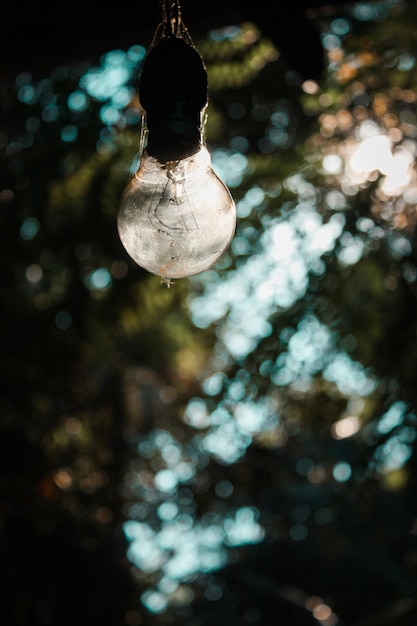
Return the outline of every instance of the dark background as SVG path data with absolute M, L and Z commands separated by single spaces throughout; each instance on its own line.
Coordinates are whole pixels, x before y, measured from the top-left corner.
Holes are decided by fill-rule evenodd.
M 85 54 L 98 55 L 112 47 L 127 47 L 137 42 L 149 42 L 158 17 L 157 2 L 133 2 L 124 0 L 115 6 L 102 4 L 99 8 L 95 3 L 77 1 L 67 7 L 57 4 L 51 6 L 28 4 L 24 8 L 18 3 L 2 2 L 0 9 L 0 50 L 2 54 L 2 72 L 9 72 L 30 67 L 48 67 L 52 63 L 74 60 Z M 327 13 L 346 3 L 303 0 L 272 2 L 252 2 L 245 0 L 241 2 L 221 1 L 217 0 L 207 3 L 197 0 L 185 0 L 181 5 L 185 23 L 195 37 L 204 35 L 208 30 L 247 20 L 256 23 L 262 32 L 274 42 L 289 64 L 307 78 L 319 78 L 323 69 L 323 57 L 318 29 L 314 19 L 321 12 Z

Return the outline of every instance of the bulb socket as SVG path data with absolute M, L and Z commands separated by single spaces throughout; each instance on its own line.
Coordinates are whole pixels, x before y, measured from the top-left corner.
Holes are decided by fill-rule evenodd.
M 199 121 L 192 121 L 188 118 L 173 115 L 169 117 L 157 118 L 151 118 L 151 124 L 147 119 L 148 131 L 147 153 L 152 156 L 162 163 L 184 159 L 196 153 L 199 149 L 201 142 L 201 133 Z
M 195 153 L 199 148 L 201 140 L 201 127 L 202 111 L 206 107 L 208 98 L 208 87 L 207 74 L 202 58 L 196 49 L 181 38 L 172 36 L 160 40 L 147 54 L 140 78 L 139 87 L 139 99 L 146 113 L 146 122 L 148 130 L 148 153 L 161 162 L 185 158 Z

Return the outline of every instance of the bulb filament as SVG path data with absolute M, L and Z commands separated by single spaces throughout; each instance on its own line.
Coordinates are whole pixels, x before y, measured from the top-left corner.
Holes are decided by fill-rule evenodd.
M 184 166 L 181 161 L 172 161 L 167 163 L 167 180 L 158 203 L 152 202 L 150 207 L 149 214 L 150 220 L 156 225 L 158 229 L 162 230 L 171 236 L 176 236 L 180 233 L 198 229 L 199 227 L 188 199 L 185 187 L 185 177 Z M 159 194 L 155 191 L 154 198 L 158 198 Z
M 173 185 L 173 194 L 170 199 L 170 203 L 179 205 L 183 202 L 184 192 L 184 183 L 185 179 L 184 174 L 184 168 L 182 164 L 178 162 L 171 162 L 168 164 L 167 177 L 172 181 Z

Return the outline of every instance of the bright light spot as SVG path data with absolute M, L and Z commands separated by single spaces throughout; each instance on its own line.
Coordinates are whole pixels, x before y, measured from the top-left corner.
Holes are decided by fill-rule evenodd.
M 319 85 L 313 80 L 307 80 L 302 84 L 302 88 L 305 93 L 312 95 L 318 93 L 319 89 Z
M 130 77 L 130 72 L 128 68 L 121 65 L 117 66 L 108 64 L 101 68 L 94 68 L 89 70 L 80 80 L 80 86 L 91 96 L 97 100 L 104 101 L 109 99 L 116 94 L 119 89 L 127 83 Z
M 324 35 L 322 39 L 322 43 L 324 48 L 327 50 L 331 50 L 340 48 L 341 44 L 341 40 L 338 36 L 334 34 L 329 33 L 325 35 Z
M 331 21 L 331 29 L 335 34 L 340 35 L 345 35 L 351 30 L 352 26 L 349 20 L 348 20 L 344 18 L 337 18 Z
M 85 106 L 89 98 L 103 103 L 107 102 L 108 106 L 103 107 L 100 113 L 103 123 L 108 124 L 117 123 L 123 113 L 123 109 L 128 105 L 134 95 L 134 90 L 129 84 L 133 74 L 137 74 L 139 63 L 143 61 L 146 55 L 146 51 L 144 47 L 137 45 L 130 47 L 128 51 L 114 50 L 103 55 L 100 61 L 100 67 L 90 67 L 81 77 L 79 83 L 79 89 L 74 92 L 75 98 L 68 102 L 70 109 L 75 110 L 84 110 L 79 108 Z M 129 112 L 126 112 L 126 122 L 134 123 L 133 118 L 129 119 Z M 79 94 L 83 95 L 87 100 L 83 103 Z
M 414 182 L 414 184 L 410 184 L 410 186 L 406 189 L 405 189 L 403 193 L 403 197 L 406 203 L 413 204 L 417 204 L 417 186 Z
M 230 332 L 229 328 L 223 331 L 223 338 L 224 342 L 227 347 L 228 351 L 232 354 L 235 359 L 243 358 L 252 351 L 255 347 L 256 343 L 253 337 L 248 336 L 248 334 L 244 332 L 239 332 L 237 328 L 234 332 Z
M 234 416 L 241 431 L 253 435 L 259 432 L 264 428 L 265 428 L 271 417 L 269 413 L 268 408 L 265 404 L 250 402 L 241 402 L 238 403 L 234 412 Z
M 334 248 L 335 241 L 340 235 L 343 229 L 344 223 L 345 221 L 343 215 L 333 215 L 327 223 L 319 225 L 315 230 L 306 240 L 306 247 L 311 256 L 320 256 L 324 253 L 328 252 Z
M 260 205 L 263 201 L 265 197 L 264 191 L 258 186 L 251 187 L 246 193 L 245 198 L 246 202 L 252 207 L 256 207 Z
M 181 451 L 179 446 L 173 442 L 169 442 L 161 448 L 161 456 L 167 463 L 171 464 L 175 464 L 180 460 L 181 456 Z
M 370 179 L 372 172 L 378 172 L 384 176 L 381 182 L 381 191 L 388 196 L 398 195 L 411 181 L 413 176 L 413 166 L 414 156 L 407 150 L 403 148 L 393 152 L 391 138 L 387 135 L 380 134 L 379 128 L 371 122 L 361 124 L 357 134 L 361 140 L 357 147 L 350 156 L 348 167 L 348 174 L 354 183 L 360 183 Z
M 166 521 L 174 519 L 178 513 L 178 507 L 175 503 L 171 502 L 164 502 L 159 506 L 157 510 L 158 516 L 161 520 Z
M 332 612 L 331 608 L 328 606 L 324 604 L 320 603 L 315 607 L 313 611 L 313 615 L 317 620 L 322 621 L 326 620 L 331 616 Z
M 225 374 L 221 372 L 216 372 L 209 377 L 204 380 L 202 384 L 203 391 L 208 395 L 216 395 L 221 392 L 225 378 Z
M 182 514 L 177 517 L 175 521 L 163 523 L 161 530 L 154 536 L 157 546 L 165 552 L 166 560 L 162 568 L 165 578 L 174 581 L 180 581 L 185 579 L 199 571 L 211 571 L 225 564 L 226 556 L 224 550 L 224 532 L 222 528 L 222 519 L 215 517 L 211 523 L 205 523 L 204 516 L 200 523 L 195 521 L 189 516 Z
M 243 456 L 252 440 L 248 434 L 242 433 L 233 420 L 225 423 L 213 429 L 205 436 L 203 444 L 206 451 L 218 458 L 222 461 L 229 464 L 233 463 Z
M 376 136 L 381 135 L 381 130 L 377 123 L 371 120 L 367 119 L 360 124 L 356 130 L 356 136 L 359 141 L 363 141 L 372 137 Z
M 177 581 L 173 580 L 166 576 L 163 576 L 160 580 L 158 586 L 158 587 L 161 592 L 168 593 L 166 594 L 172 593 L 178 590 L 179 585 Z
M 366 139 L 360 143 L 358 147 L 353 153 L 350 160 L 350 165 L 352 169 L 358 172 L 371 172 L 378 169 L 382 174 L 388 174 L 392 166 L 392 155 L 391 148 L 392 144 L 390 138 L 385 135 L 376 135 Z
M 245 380 L 239 379 L 232 381 L 228 387 L 227 392 L 227 398 L 235 402 L 242 400 L 245 396 L 246 392 L 244 381 Z
M 184 414 L 184 418 L 186 422 L 195 428 L 199 428 L 202 429 L 207 428 L 210 424 L 210 417 L 208 414 L 206 403 L 200 399 L 196 398 L 189 401 Z
M 364 248 L 364 244 L 361 238 L 357 237 L 353 237 L 350 233 L 345 235 L 340 239 L 341 247 L 337 252 L 337 257 L 340 262 L 345 266 L 352 265 L 356 263 L 361 259 L 363 252 Z
M 86 281 L 87 285 L 90 289 L 107 290 L 111 286 L 112 280 L 111 275 L 106 268 L 99 268 L 89 274 Z
M 151 612 L 156 614 L 161 613 L 167 608 L 168 602 L 166 595 L 160 592 L 156 591 L 146 591 L 141 597 L 142 602 L 145 607 Z
M 186 482 L 190 480 L 195 474 L 195 468 L 193 464 L 188 462 L 181 462 L 175 466 L 174 472 L 176 476 L 178 481 L 182 482 Z
M 399 194 L 403 188 L 407 186 L 411 180 L 413 171 L 412 167 L 414 160 L 413 156 L 408 152 L 403 151 L 399 152 L 396 152 L 392 157 L 386 177 L 382 182 L 381 189 L 388 196 Z
M 22 239 L 27 240 L 31 240 L 36 236 L 39 231 L 39 222 L 35 217 L 30 217 L 25 219 L 21 226 L 20 231 L 20 235 Z
M 351 467 L 348 463 L 344 462 L 338 462 L 333 468 L 333 475 L 336 481 L 341 482 L 346 482 L 351 476 L 352 472 Z
M 36 101 L 36 93 L 34 88 L 30 85 L 25 85 L 21 87 L 20 87 L 17 94 L 18 100 L 26 104 L 30 104 Z
M 412 250 L 412 246 L 409 240 L 398 232 L 392 232 L 387 235 L 387 239 L 392 256 L 396 259 L 401 259 L 406 256 L 410 254 Z
M 138 569 L 148 573 L 157 572 L 161 567 L 165 560 L 165 556 L 163 550 L 159 548 L 155 541 L 155 533 L 147 524 L 130 520 L 124 524 L 124 531 L 127 537 L 131 542 L 127 552 L 127 557 Z
M 401 71 L 408 71 L 414 67 L 415 65 L 416 60 L 414 56 L 409 53 L 405 53 L 400 56 L 397 67 Z
M 125 87 L 121 87 L 119 91 L 115 93 L 112 99 L 113 104 L 123 108 L 123 107 L 127 106 L 134 96 L 135 92 L 133 88 L 130 88 L 126 86 Z
M 352 360 L 347 354 L 342 353 L 338 353 L 331 356 L 330 361 L 323 373 L 326 379 L 335 383 L 341 392 L 347 396 L 354 394 L 361 396 L 367 396 L 375 389 L 375 382 L 366 372 L 361 364 Z
M 375 224 L 374 221 L 369 218 L 359 218 L 356 223 L 358 230 L 359 230 L 365 233 L 369 233 L 375 228 Z
M 346 206 L 346 198 L 344 194 L 340 191 L 336 190 L 330 190 L 326 195 L 326 202 L 330 209 L 335 210 L 343 210 Z
M 293 227 L 288 222 L 283 222 L 276 225 L 271 231 L 271 240 L 270 244 L 271 246 L 270 255 L 276 260 L 281 260 L 290 256 L 295 252 L 296 246 L 296 236 Z
M 224 526 L 226 534 L 226 541 L 228 545 L 233 546 L 250 544 L 260 542 L 264 536 L 264 531 L 260 525 L 256 522 L 258 511 L 251 507 L 243 507 L 236 512 L 235 516 L 225 520 Z
M 333 154 L 327 154 L 323 159 L 323 167 L 327 173 L 332 174 L 340 174 L 343 169 L 343 159 L 339 155 Z
M 358 416 L 349 416 L 339 420 L 333 424 L 331 429 L 333 438 L 338 439 L 342 439 L 347 438 L 352 436 L 359 431 L 361 424 Z
M 54 481 L 57 486 L 61 489 L 65 490 L 70 488 L 73 482 L 73 477 L 72 470 L 68 468 L 61 468 L 55 472 L 54 477 Z
M 77 90 L 70 94 L 67 101 L 69 109 L 75 112 L 80 112 L 85 110 L 88 106 L 88 99 L 85 93 Z
M 173 471 L 166 469 L 160 471 L 156 473 L 155 478 L 155 484 L 160 491 L 169 492 L 173 492 L 176 488 L 178 483 L 178 479 Z
M 31 264 L 26 270 L 26 277 L 28 281 L 29 282 L 33 284 L 37 283 L 42 279 L 43 275 L 43 271 L 40 265 L 38 264 Z
M 332 346 L 332 337 L 330 331 L 313 316 L 309 316 L 302 320 L 298 326 L 297 330 L 291 337 L 288 343 L 288 352 L 283 354 L 278 357 L 276 365 L 278 377 L 281 371 L 288 374 L 292 373 L 288 382 L 293 382 L 298 378 L 306 380 L 323 367 L 326 362 Z M 285 381 L 280 381 L 273 377 L 273 381 L 281 384 Z
M 212 151 L 211 157 L 213 168 L 218 175 L 225 183 L 228 187 L 237 187 L 242 181 L 243 177 L 248 165 L 247 157 L 238 152 L 234 153 L 222 149 Z
M 121 112 L 117 107 L 110 104 L 106 104 L 101 108 L 100 113 L 100 118 L 103 124 L 110 126 L 116 124 L 119 120 L 121 116 Z
M 383 10 L 383 7 L 376 6 L 369 2 L 360 2 L 355 4 L 353 8 L 353 16 L 357 19 L 361 21 L 373 21 L 377 20 Z
M 382 416 L 378 423 L 376 428 L 378 433 L 382 434 L 386 434 L 402 423 L 406 410 L 406 406 L 404 402 L 398 401 L 393 403 L 386 413 Z
M 401 432 L 391 438 L 377 449 L 375 454 L 380 470 L 384 472 L 395 470 L 401 468 L 408 460 L 412 454 L 413 450 L 407 430 L 405 436 L 406 441 L 404 441 L 404 433 Z M 415 437 L 415 432 L 413 428 L 414 435 Z

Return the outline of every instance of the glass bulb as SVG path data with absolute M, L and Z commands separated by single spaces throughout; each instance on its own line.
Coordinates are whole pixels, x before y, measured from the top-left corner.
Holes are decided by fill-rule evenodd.
M 236 213 L 234 201 L 228 189 L 212 168 L 210 154 L 204 145 L 200 144 L 196 153 L 179 160 L 167 160 L 162 162 L 144 150 L 138 171 L 131 179 L 123 193 L 117 219 L 119 236 L 127 252 L 136 263 L 151 273 L 162 277 L 169 286 L 171 279 L 195 275 L 211 267 L 221 258 L 229 246 L 234 235 L 236 224 Z

